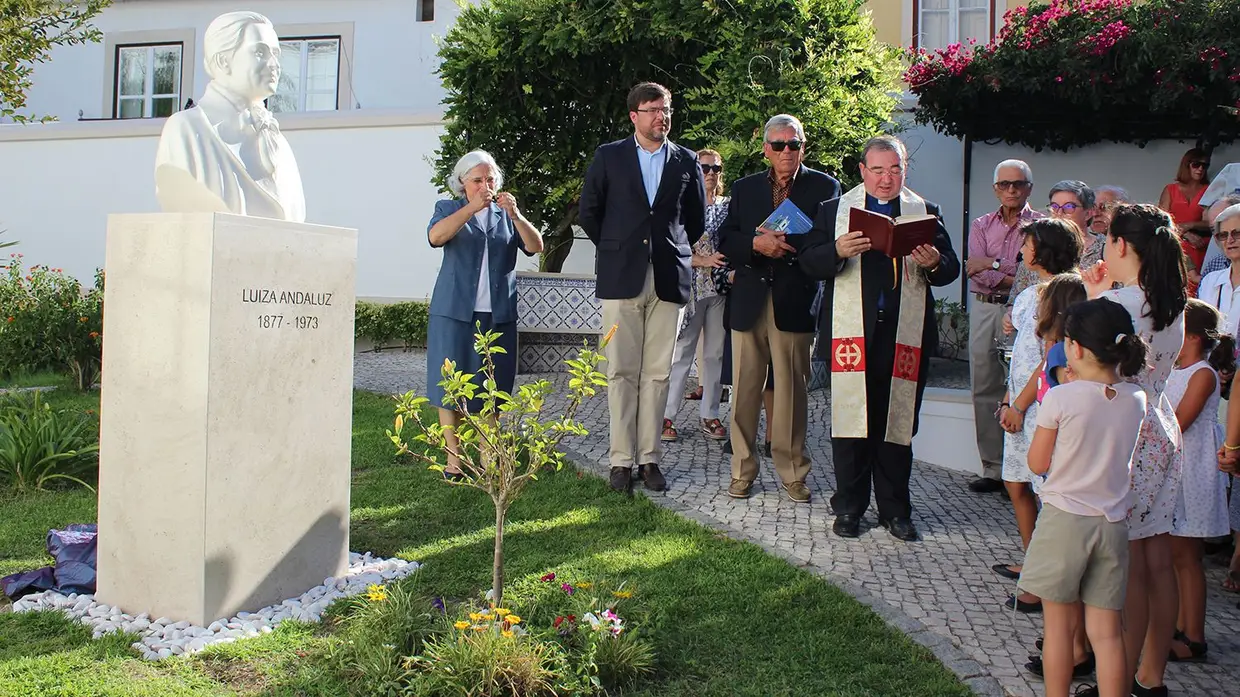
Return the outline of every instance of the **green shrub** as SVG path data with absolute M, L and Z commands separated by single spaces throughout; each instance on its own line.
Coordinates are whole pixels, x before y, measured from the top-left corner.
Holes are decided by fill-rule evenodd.
M 397 695 L 402 690 L 406 671 L 403 666 L 404 658 L 421 653 L 427 640 L 442 630 L 442 611 L 436 608 L 432 601 L 414 591 L 416 575 L 396 585 L 370 587 L 366 594 L 351 597 L 335 604 L 327 614 L 327 619 L 337 625 L 338 630 L 327 651 L 327 663 L 339 679 L 356 695 Z
M 98 446 L 95 417 L 89 413 L 78 413 L 67 410 L 54 410 L 42 400 L 39 391 L 0 395 L 0 486 L 20 492 L 36 489 L 45 489 L 49 484 L 76 483 L 91 489 L 84 479 L 95 477 L 98 465 Z
M 97 379 L 101 360 L 102 335 L 103 272 L 97 270 L 94 287 L 84 292 L 80 282 L 60 269 L 35 265 L 25 272 L 20 255 L 13 255 L 4 273 L 0 274 L 0 308 L 4 308 L 0 321 L 0 378 L 10 378 L 16 375 L 50 370 L 65 371 L 73 375 L 75 385 L 80 389 L 89 389 Z
M 427 302 L 410 301 L 388 304 L 383 304 L 360 301 L 356 303 L 355 318 L 355 337 L 372 341 L 375 351 L 400 346 L 407 350 L 414 347 L 425 347 L 429 317 Z
M 559 646 L 528 634 L 518 634 L 509 630 L 473 625 L 427 643 L 425 654 L 410 659 L 411 674 L 408 695 L 468 695 L 472 697 L 546 697 L 579 694 L 583 692 L 574 684 L 567 658 Z

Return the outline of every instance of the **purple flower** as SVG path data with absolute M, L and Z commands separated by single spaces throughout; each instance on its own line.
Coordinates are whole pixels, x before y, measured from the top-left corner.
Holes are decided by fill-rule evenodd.
M 574 594 L 574 588 L 570 584 L 566 583 L 562 583 L 561 587 L 563 591 L 570 595 Z
M 432 606 L 436 609 L 443 613 L 446 613 L 446 608 L 443 599 L 440 597 L 435 597 L 432 601 Z

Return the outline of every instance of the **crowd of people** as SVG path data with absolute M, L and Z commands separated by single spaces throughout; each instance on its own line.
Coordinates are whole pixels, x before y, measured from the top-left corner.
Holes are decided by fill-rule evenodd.
M 993 184 L 999 207 L 971 223 L 966 268 L 970 289 L 971 374 L 978 448 L 985 470 L 969 487 L 979 493 L 999 492 L 1010 499 L 1024 549 L 1023 563 L 996 562 L 994 572 L 1017 581 L 1018 590 L 1005 604 L 1014 611 L 1043 614 L 1046 633 L 1025 668 L 1046 680 L 1047 695 L 1066 695 L 1073 679 L 1097 673 L 1098 685 L 1082 687 L 1081 694 L 1167 695 L 1163 679 L 1168 661 L 1204 661 L 1209 650 L 1204 635 L 1206 592 L 1203 562 L 1207 541 L 1225 545 L 1230 532 L 1240 532 L 1240 494 L 1230 495 L 1240 449 L 1240 409 L 1230 413 L 1221 406 L 1232 393 L 1240 303 L 1232 313 L 1231 292 L 1240 282 L 1240 198 L 1233 193 L 1204 201 L 1209 182 L 1209 157 L 1195 148 L 1184 155 L 1175 181 L 1166 186 L 1157 205 L 1133 202 L 1124 189 L 1069 180 L 1051 185 L 1046 215 L 1028 206 L 1034 175 L 1026 162 L 1008 159 L 995 166 Z M 1236 592 L 1240 560 L 1236 555 L 1224 588 Z M 1211 253 L 1225 261 L 1211 269 Z
M 1007 159 L 993 169 L 998 209 L 973 221 L 962 266 L 936 206 L 905 186 L 909 155 L 899 138 L 876 135 L 859 152 L 860 185 L 844 192 L 838 179 L 804 165 L 807 136 L 799 119 L 783 113 L 769 118 L 762 130 L 767 169 L 725 184 L 723 157 L 715 150 L 692 151 L 671 142 L 671 93 L 654 82 L 633 87 L 626 100 L 634 135 L 598 147 L 586 172 L 579 205 L 579 225 L 597 248 L 596 292 L 611 339 L 603 351 L 608 385 L 610 486 L 628 495 L 636 479 L 652 492 L 664 490 L 663 444 L 682 437 L 675 422 L 682 399 L 701 400 L 695 430 L 725 444 L 732 463 L 729 497 L 751 497 L 762 457 L 770 461 L 790 501 L 808 503 L 806 438 L 811 351 L 829 365 L 834 535 L 857 538 L 873 492 L 879 524 L 898 540 L 916 541 L 909 484 L 921 403 L 939 338 L 932 289 L 968 277 L 971 378 L 982 476 L 968 486 L 978 494 L 1001 493 L 1011 500 L 1025 558 L 995 563 L 994 572 L 1018 582 L 1009 609 L 1044 615 L 1045 633 L 1026 668 L 1045 679 L 1048 695 L 1067 695 L 1073 678 L 1098 677 L 1078 694 L 1161 695 L 1166 663 L 1206 658 L 1204 545 L 1240 528 L 1240 494 L 1229 498 L 1231 475 L 1240 473 L 1240 411 L 1221 407 L 1232 394 L 1240 283 L 1240 195 L 1208 200 L 1209 158 L 1191 149 L 1157 205 L 1134 202 L 1123 188 L 1066 180 L 1050 187 L 1046 214 L 1028 205 L 1035 181 L 1028 163 Z M 437 402 L 438 368 L 446 357 L 468 372 L 479 368 L 471 337 L 476 323 L 499 332 L 509 356 L 497 365 L 498 389 L 511 390 L 515 375 L 515 254 L 538 252 L 543 240 L 502 187 L 502 172 L 490 155 L 477 150 L 461 158 L 450 179 L 456 199 L 438 203 L 427 236 L 446 255 L 430 308 L 428 396 Z M 853 223 L 855 210 L 934 221 L 922 244 L 891 258 Z M 788 201 L 806 218 L 805 228 L 768 225 L 772 214 Z M 697 360 L 699 387 L 685 395 L 689 369 Z M 440 421 L 449 432 L 460 415 L 443 407 Z M 1240 592 L 1240 554 L 1226 589 Z M 732 402 L 727 425 L 719 418 L 724 400 Z M 451 461 L 444 476 L 461 476 Z M 767 425 L 759 448 L 761 411 Z

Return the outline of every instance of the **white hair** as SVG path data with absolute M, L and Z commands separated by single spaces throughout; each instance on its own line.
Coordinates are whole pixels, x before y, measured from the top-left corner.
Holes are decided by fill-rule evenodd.
M 1233 204 L 1219 213 L 1214 222 L 1214 233 L 1217 234 L 1221 231 L 1221 227 L 1224 222 L 1230 219 L 1240 217 L 1240 204 Z
M 1127 190 L 1120 186 L 1114 185 L 1105 185 L 1098 187 L 1095 191 L 1095 199 L 1099 195 L 1105 193 L 1109 193 L 1113 194 L 1118 202 L 1123 203 L 1132 203 L 1132 199 Z
M 457 196 L 462 196 L 464 192 L 463 179 L 471 170 L 480 165 L 486 165 L 493 169 L 496 181 L 495 187 L 497 191 L 503 187 L 503 172 L 493 157 L 488 152 L 481 150 L 474 150 L 464 155 L 457 161 L 449 178 L 448 185 L 452 193 Z
M 798 139 L 805 141 L 805 136 L 803 126 L 799 119 L 794 116 L 787 114 L 779 114 L 772 117 L 767 121 L 763 132 L 764 140 L 768 139 L 771 131 L 778 129 L 794 128 Z
M 211 78 L 216 78 L 217 57 L 223 55 L 231 57 L 242 44 L 245 31 L 251 25 L 265 25 L 274 28 L 270 20 L 263 15 L 248 11 L 238 11 L 223 14 L 214 19 L 205 30 L 203 44 L 205 70 Z
M 1024 161 L 1017 159 L 1007 159 L 996 165 L 994 172 L 993 183 L 997 184 L 999 181 L 999 174 L 1001 169 L 1008 168 L 1014 168 L 1019 170 L 1028 182 L 1032 183 L 1033 177 L 1030 166 Z

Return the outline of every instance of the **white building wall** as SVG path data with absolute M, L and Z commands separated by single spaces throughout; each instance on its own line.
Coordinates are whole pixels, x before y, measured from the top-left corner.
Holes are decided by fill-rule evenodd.
M 105 74 L 105 43 L 108 32 L 123 32 L 192 29 L 195 33 L 195 55 L 183 57 L 194 66 L 193 92 L 182 93 L 181 104 L 188 96 L 197 99 L 208 80 L 203 66 L 202 37 L 209 22 L 222 13 L 243 9 L 265 14 L 275 25 L 353 23 L 353 54 L 350 66 L 342 59 L 341 72 L 351 70 L 353 99 L 350 103 L 368 109 L 403 107 L 424 111 L 438 109 L 444 92 L 434 71 L 438 65 L 436 37 L 443 37 L 460 12 L 454 0 L 436 0 L 434 22 L 416 22 L 416 2 L 403 0 L 149 0 L 119 0 L 95 18 L 94 25 L 105 34 L 105 42 L 55 48 L 49 61 L 36 66 L 33 75 L 34 85 L 28 95 L 28 111 L 38 116 L 51 115 L 63 121 L 78 120 L 79 109 L 86 118 L 111 117 L 102 107 L 112 89 Z
M 436 148 L 442 127 L 437 115 L 416 116 L 403 112 L 357 112 L 285 115 L 281 124 L 299 161 L 307 202 L 309 222 L 359 228 L 358 296 L 364 298 L 429 298 L 443 253 L 430 247 L 425 232 L 438 194 L 431 183 L 432 169 L 424 156 Z M 0 162 L 18 165 L 0 167 L 0 229 L 8 229 L 4 239 L 17 239 L 26 263 L 60 267 L 88 283 L 103 260 L 107 215 L 117 213 L 158 211 L 153 182 L 154 155 L 162 120 L 0 127 Z M 522 260 L 519 269 L 536 269 L 537 257 Z

